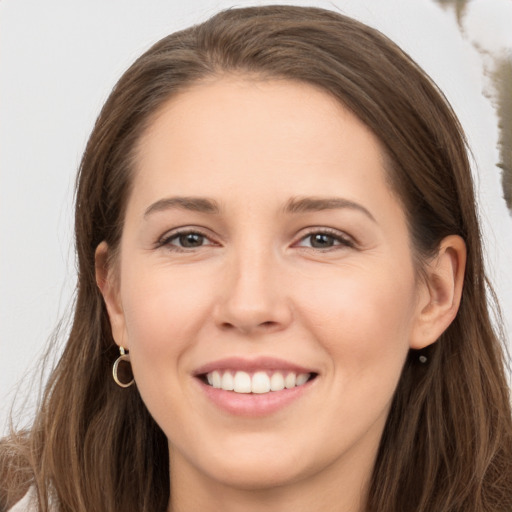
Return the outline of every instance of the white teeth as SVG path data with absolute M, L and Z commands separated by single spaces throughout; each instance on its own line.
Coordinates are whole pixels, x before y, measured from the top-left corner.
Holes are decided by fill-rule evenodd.
M 221 376 L 219 372 L 218 371 L 214 371 L 212 375 L 212 384 L 214 388 L 218 388 L 219 390 L 221 387 Z
M 252 378 L 252 392 L 259 394 L 268 393 L 271 389 L 269 376 L 264 372 L 256 372 Z
M 309 374 L 306 374 L 302 373 L 304 374 L 299 374 L 296 379 L 296 386 L 300 386 L 306 383 L 309 378 Z
M 295 387 L 296 383 L 296 374 L 294 373 L 289 373 L 286 377 L 284 381 L 285 383 L 285 387 L 288 389 Z
M 273 373 L 270 379 L 270 387 L 271 391 L 280 391 L 284 389 L 285 387 L 285 383 L 283 375 L 279 372 L 275 372 L 277 373 Z
M 226 371 L 222 377 L 221 384 L 221 389 L 229 391 L 234 390 L 234 379 L 231 373 Z
M 233 375 L 233 371 L 220 371 L 216 370 L 207 374 L 206 378 L 209 385 L 215 388 L 238 393 L 245 393 L 264 394 L 273 391 L 280 391 L 284 389 L 291 389 L 295 387 L 304 385 L 310 379 L 310 373 L 305 373 L 297 374 L 293 372 L 289 372 L 284 376 L 282 372 L 277 371 L 273 372 L 262 371 L 258 371 L 252 374 L 242 371 L 238 371 Z
M 238 393 L 251 393 L 252 389 L 251 378 L 248 373 L 242 371 L 238 371 L 235 375 L 234 380 L 234 391 Z

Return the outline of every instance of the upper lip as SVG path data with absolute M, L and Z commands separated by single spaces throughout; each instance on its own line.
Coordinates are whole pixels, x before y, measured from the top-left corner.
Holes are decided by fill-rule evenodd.
M 195 376 L 207 374 L 216 370 L 229 370 L 251 372 L 255 372 L 259 370 L 269 370 L 293 372 L 298 374 L 307 373 L 316 373 L 314 370 L 282 359 L 271 357 L 260 357 L 254 358 L 230 357 L 221 359 L 207 363 L 201 366 L 194 371 Z

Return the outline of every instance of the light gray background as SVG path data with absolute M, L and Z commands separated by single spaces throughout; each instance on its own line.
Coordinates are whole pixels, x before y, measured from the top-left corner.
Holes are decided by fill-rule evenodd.
M 75 277 L 72 237 L 72 200 L 74 177 L 86 140 L 101 106 L 118 77 L 139 54 L 159 38 L 175 30 L 203 20 L 222 7 L 248 5 L 246 1 L 168 0 L 50 0 L 3 0 L 0 4 L 0 434 L 4 427 L 14 392 L 21 381 L 21 398 L 38 389 L 34 365 L 58 321 L 70 311 Z M 461 36 L 452 13 L 441 9 L 433 0 L 340 0 L 333 2 L 278 2 L 337 8 L 382 30 L 413 56 L 444 90 L 466 129 L 476 160 L 474 166 L 490 272 L 503 306 L 508 331 L 512 333 L 512 219 L 503 201 L 498 170 L 497 119 L 490 102 L 481 94 L 486 83 L 481 66 L 487 58 L 476 51 L 470 39 L 496 52 L 512 45 L 506 35 L 512 25 L 511 0 L 473 0 L 466 19 L 466 39 Z

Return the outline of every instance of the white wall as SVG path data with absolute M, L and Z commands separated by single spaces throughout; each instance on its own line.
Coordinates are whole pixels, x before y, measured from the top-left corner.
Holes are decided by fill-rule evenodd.
M 0 433 L 5 422 L 16 383 L 23 378 L 23 388 L 33 380 L 33 365 L 58 321 L 68 308 L 72 296 L 75 276 L 72 243 L 72 195 L 74 175 L 89 132 L 102 103 L 122 71 L 149 45 L 168 33 L 204 19 L 221 7 L 247 5 L 245 1 L 177 0 L 89 0 L 85 2 L 69 0 L 2 0 L 0 7 Z M 497 163 L 497 121 L 489 102 L 481 94 L 482 85 L 481 58 L 468 42 L 462 40 L 453 18 L 430 0 L 341 0 L 334 2 L 302 2 L 329 7 L 334 3 L 343 11 L 380 28 L 418 60 L 444 90 L 460 116 L 476 155 L 478 167 L 478 190 L 492 276 L 503 304 L 509 332 L 512 328 L 512 221 L 502 200 Z

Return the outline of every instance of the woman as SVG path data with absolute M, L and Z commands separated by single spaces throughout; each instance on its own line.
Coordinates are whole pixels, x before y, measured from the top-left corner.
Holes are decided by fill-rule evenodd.
M 15 507 L 45 510 L 251 510 L 430 511 L 503 511 L 512 509 L 512 421 L 502 350 L 490 322 L 478 226 L 464 137 L 454 114 L 432 82 L 405 54 L 378 32 L 340 14 L 313 8 L 262 7 L 224 11 L 204 23 L 163 39 L 133 64 L 121 79 L 103 108 L 86 148 L 78 177 L 75 220 L 79 271 L 74 323 L 65 351 L 50 380 L 42 407 L 30 432 L 16 434 L 2 444 L 3 508 L 8 509 L 29 492 Z

